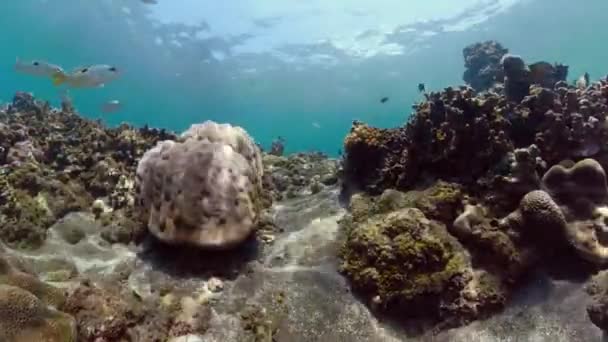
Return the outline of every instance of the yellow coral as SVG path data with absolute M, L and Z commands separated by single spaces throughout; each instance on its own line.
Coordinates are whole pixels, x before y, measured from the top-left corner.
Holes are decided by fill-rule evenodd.
M 362 143 L 369 146 L 380 146 L 382 138 L 382 133 L 380 129 L 374 128 L 364 124 L 359 124 L 352 129 L 350 134 L 347 135 L 344 142 L 345 148 L 348 149 L 357 144 Z

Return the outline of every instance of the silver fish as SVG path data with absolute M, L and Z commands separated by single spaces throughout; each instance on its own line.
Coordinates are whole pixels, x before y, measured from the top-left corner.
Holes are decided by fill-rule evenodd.
M 59 66 L 48 62 L 39 60 L 27 61 L 23 61 L 17 58 L 14 66 L 16 71 L 23 73 L 29 74 L 34 76 L 47 77 L 54 77 L 55 75 L 64 74 L 64 70 Z

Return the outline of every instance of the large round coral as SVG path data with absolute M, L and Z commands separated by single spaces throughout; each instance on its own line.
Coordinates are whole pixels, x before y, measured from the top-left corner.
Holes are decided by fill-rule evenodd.
M 233 246 L 245 240 L 252 232 L 255 226 L 261 206 L 260 202 L 262 178 L 262 167 L 259 149 L 242 129 L 210 122 L 194 126 L 182 135 L 181 141 L 164 141 L 146 153 L 138 165 L 136 177 L 136 205 L 140 214 L 151 232 L 162 241 L 173 243 L 188 243 L 203 247 L 220 248 Z

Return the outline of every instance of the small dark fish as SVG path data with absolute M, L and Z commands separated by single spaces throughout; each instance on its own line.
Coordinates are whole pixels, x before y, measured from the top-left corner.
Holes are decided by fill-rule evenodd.
M 419 82 L 418 87 L 419 92 L 423 92 L 427 91 L 425 89 L 425 85 L 424 83 L 420 83 Z
M 382 103 L 386 103 L 389 99 L 388 97 L 384 97 L 382 98 L 381 98 L 380 102 Z
M 342 150 L 340 149 L 338 149 L 338 155 L 341 156 L 342 156 Z

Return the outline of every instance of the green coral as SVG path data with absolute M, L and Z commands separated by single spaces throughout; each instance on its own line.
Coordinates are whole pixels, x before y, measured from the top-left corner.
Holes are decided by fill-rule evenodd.
M 449 223 L 453 222 L 457 215 L 457 211 L 462 202 L 463 196 L 462 187 L 458 184 L 439 181 L 434 184 L 434 185 L 423 191 L 416 201 L 415 206 L 421 210 L 428 217 L 445 223 Z
M 374 197 L 363 194 L 356 194 L 351 198 L 350 209 L 351 214 L 350 219 L 355 222 L 360 222 L 365 220 L 371 216 L 378 214 L 387 213 L 399 209 L 411 207 L 415 207 L 415 197 L 410 193 L 405 193 L 390 189 L 384 191 L 380 196 Z
M 341 250 L 342 263 L 341 270 L 351 281 L 353 288 L 361 292 L 379 307 L 387 309 L 401 307 L 405 304 L 429 300 L 438 300 L 456 277 L 463 274 L 470 266 L 467 257 L 459 243 L 449 235 L 443 225 L 427 219 L 418 208 L 406 208 L 383 215 L 377 215 L 359 223 L 355 223 L 347 233 L 346 240 Z
M 10 188 L 5 190 L 10 195 L 2 213 L 2 218 L 0 226 L 0 239 L 12 246 L 26 249 L 35 248 L 41 245 L 46 236 L 46 229 L 53 223 L 54 219 L 43 197 L 32 197 L 27 192 L 20 190 L 11 190 Z

